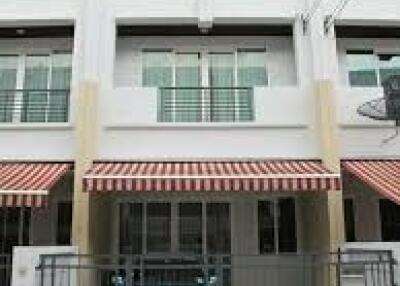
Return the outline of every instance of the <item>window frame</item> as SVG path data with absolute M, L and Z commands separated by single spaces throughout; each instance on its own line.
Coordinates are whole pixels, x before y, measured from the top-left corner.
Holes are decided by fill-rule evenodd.
M 355 198 L 346 196 L 346 197 L 343 198 L 343 216 L 344 222 L 345 238 L 346 242 L 355 242 L 357 241 L 356 226 L 356 206 L 355 202 L 356 202 Z M 350 215 L 352 215 L 351 219 L 352 219 L 352 228 L 353 236 L 355 236 L 351 239 L 349 239 L 347 229 L 348 226 L 347 225 L 348 221 L 346 219 L 346 202 L 350 202 L 351 204 L 351 214 L 347 214 Z
M 226 54 L 233 54 L 234 83 L 232 87 L 243 87 L 238 84 L 239 72 L 239 66 L 238 61 L 239 53 L 250 52 L 259 52 L 264 54 L 264 62 L 262 66 L 264 67 L 266 75 L 266 84 L 253 86 L 254 87 L 258 87 L 267 88 L 271 86 L 271 75 L 268 68 L 268 52 L 267 47 L 260 47 L 256 48 L 252 47 L 211 47 L 203 48 L 194 46 L 192 47 L 154 48 L 148 48 L 142 47 L 140 50 L 140 86 L 143 88 L 157 88 L 159 93 L 160 87 L 152 86 L 148 86 L 144 84 L 144 79 L 145 57 L 146 59 L 145 53 L 160 52 L 170 53 L 172 61 L 171 70 L 171 87 L 176 87 L 176 81 L 177 59 L 179 54 L 199 54 L 200 83 L 200 87 L 211 87 L 210 80 L 211 54 L 217 54 L 221 53 Z M 209 120 L 210 115 L 206 107 L 210 105 L 209 99 L 202 91 L 201 98 L 201 105 L 200 107 L 201 121 L 189 122 L 191 123 L 195 123 L 214 122 Z M 178 123 L 182 121 L 176 121 L 176 114 L 175 110 L 176 102 L 175 90 L 173 88 L 171 97 L 172 101 L 172 114 L 171 123 Z M 235 97 L 234 101 L 235 107 L 235 118 L 239 118 L 239 93 L 235 91 Z M 227 121 L 230 122 L 243 122 L 241 119 L 237 121 Z M 158 116 L 158 122 L 164 122 Z M 253 118 L 249 121 L 251 122 L 255 120 L 253 114 Z M 157 114 L 160 114 L 160 109 Z M 249 122 L 245 119 L 244 122 Z M 187 121 L 183 121 L 182 122 L 187 123 Z
M 70 200 L 63 200 L 61 201 L 57 201 L 56 204 L 57 215 L 56 218 L 56 224 L 55 237 L 54 237 L 56 245 L 71 245 L 72 239 L 71 234 L 72 236 L 72 226 L 73 206 L 73 202 Z M 60 205 L 64 205 L 64 207 L 68 204 L 71 209 L 71 214 L 70 212 L 71 218 L 71 220 L 69 226 L 69 243 L 65 244 L 60 243 L 59 240 L 59 235 L 60 227 L 59 222 L 60 224 Z
M 48 56 L 47 63 L 48 67 L 47 76 L 47 90 L 51 90 L 52 81 L 54 56 L 60 54 L 67 54 L 71 56 L 71 73 L 73 70 L 73 51 L 68 49 L 67 50 L 57 49 L 44 49 L 42 50 L 16 53 L 10 52 L 1 52 L 0 56 L 14 56 L 17 58 L 16 75 L 16 83 L 14 89 L 19 91 L 24 90 L 25 82 L 25 77 L 27 66 L 27 61 L 28 57 L 43 56 Z M 47 92 L 45 116 L 45 120 L 36 122 L 24 121 L 22 119 L 22 110 L 15 108 L 12 113 L 12 121 L 3 123 L 36 123 L 50 123 L 49 119 L 50 97 L 50 92 Z M 23 105 L 23 92 L 16 92 L 14 99 L 14 106 L 21 102 Z M 68 116 L 68 120 L 64 122 L 56 122 L 59 123 L 66 123 L 70 121 L 70 119 Z M 69 97 L 68 102 L 69 107 L 71 103 L 71 97 Z M 69 85 L 71 90 L 72 79 Z
M 392 207 L 397 207 L 397 212 L 399 217 L 399 221 L 397 225 L 396 223 L 397 228 L 400 229 L 400 206 L 387 199 L 380 199 L 378 200 L 379 210 L 379 215 L 380 231 L 381 241 L 384 242 L 398 242 L 400 241 L 400 237 L 399 239 L 395 239 L 391 238 L 387 239 L 384 238 L 384 223 L 382 222 L 388 222 L 388 221 L 383 219 L 383 206 L 387 206 L 389 205 Z M 394 224 L 393 222 L 389 222 L 392 227 L 392 229 Z M 391 232 L 393 233 L 393 229 L 392 230 Z
M 296 198 L 297 197 L 288 196 L 277 197 L 269 198 L 271 197 L 261 198 L 257 199 L 256 208 L 256 214 L 257 230 L 256 228 L 257 236 L 257 251 L 258 255 L 262 255 L 266 256 L 271 255 L 293 253 L 299 253 L 301 248 L 300 241 L 301 243 L 300 236 L 300 232 L 299 234 L 300 229 L 299 220 L 300 219 L 298 201 Z M 282 251 L 279 250 L 279 215 L 278 217 L 279 211 L 279 200 L 289 199 L 293 200 L 294 206 L 295 222 L 294 220 L 296 237 L 295 240 L 296 246 L 296 250 L 292 252 Z M 260 234 L 259 207 L 259 203 L 265 201 L 273 203 L 274 217 L 274 251 L 270 252 L 261 252 L 260 248 L 260 244 L 261 240 Z
M 354 48 L 346 47 L 345 52 L 346 75 L 347 85 L 351 88 L 369 88 L 382 87 L 381 70 L 384 68 L 381 63 L 382 61 L 378 58 L 381 56 L 390 55 L 400 57 L 400 50 L 392 50 L 394 51 L 386 50 L 381 52 L 373 48 L 365 47 L 367 48 L 357 47 L 359 48 Z M 373 55 L 375 59 L 374 62 L 374 67 L 372 68 L 374 71 L 377 84 L 375 85 L 367 86 L 351 85 L 350 76 L 351 69 L 350 68 L 347 61 L 347 57 L 351 51 L 354 54 L 358 54 L 356 53 L 363 54 Z M 398 68 L 400 71 L 400 66 Z
M 119 211 L 118 212 L 118 226 L 116 243 L 115 248 L 116 252 L 122 254 L 120 249 L 121 239 L 121 221 L 120 210 L 122 205 L 127 204 L 127 205 L 134 204 L 142 204 L 142 224 L 143 228 L 142 233 L 142 249 L 141 254 L 134 254 L 137 255 L 149 255 L 147 254 L 156 255 L 174 254 L 193 255 L 207 255 L 208 251 L 207 238 L 207 213 L 206 208 L 208 204 L 216 204 L 220 203 L 228 205 L 229 209 L 230 237 L 230 253 L 226 253 L 227 255 L 231 254 L 233 245 L 232 241 L 234 232 L 233 228 L 232 201 L 228 200 L 213 200 L 209 201 L 188 199 L 176 200 L 151 199 L 149 200 L 119 201 L 117 203 Z M 147 246 L 147 205 L 153 203 L 169 203 L 171 208 L 171 222 L 170 226 L 171 242 L 171 246 L 169 251 L 160 253 L 154 252 L 149 252 Z M 179 204 L 188 204 L 197 203 L 201 204 L 202 212 L 202 253 L 200 254 L 193 252 L 181 252 L 179 242 Z

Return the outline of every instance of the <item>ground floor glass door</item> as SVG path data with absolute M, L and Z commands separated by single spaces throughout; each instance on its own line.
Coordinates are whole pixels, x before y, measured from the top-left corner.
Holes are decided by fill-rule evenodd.
M 199 286 L 214 282 L 219 279 L 224 281 L 221 286 L 230 284 L 230 269 L 216 269 L 223 263 L 229 263 L 231 250 L 231 228 L 230 224 L 231 208 L 230 203 L 220 202 L 154 202 L 120 203 L 120 226 L 119 249 L 121 255 L 134 255 L 133 261 L 138 264 L 132 267 L 133 276 L 123 272 L 118 278 L 123 281 L 132 276 L 140 280 L 134 280 L 133 285 L 142 283 L 146 285 L 173 285 L 178 284 L 188 286 Z M 228 262 L 224 261 L 224 257 L 228 257 Z M 205 254 L 210 256 L 201 256 Z
M 14 246 L 25 245 L 29 245 L 29 234 L 31 214 L 30 208 L 8 208 L 0 208 L 0 241 L 1 253 L 6 254 L 11 254 Z
M 13 247 L 23 245 L 29 245 L 29 231 L 30 227 L 31 213 L 29 208 L 20 208 L 4 207 L 0 209 L 0 263 L 1 267 L 0 272 L 0 285 L 8 285 L 11 277 L 11 256 L 13 251 Z

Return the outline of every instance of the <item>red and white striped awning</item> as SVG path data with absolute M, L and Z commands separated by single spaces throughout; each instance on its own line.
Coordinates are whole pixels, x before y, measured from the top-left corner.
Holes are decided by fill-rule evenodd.
M 28 207 L 41 207 L 46 205 L 49 192 L 59 179 L 69 171 L 72 167 L 72 163 L 50 163 L 18 162 L 0 162 L 0 206 L 15 207 L 19 207 L 23 206 Z
M 342 166 L 345 171 L 347 171 L 359 179 L 381 195 L 389 199 L 398 204 L 400 204 L 400 160 L 348 160 L 342 162 Z
M 209 162 L 96 162 L 84 176 L 84 182 L 85 190 L 98 192 L 107 191 L 305 191 L 328 190 L 341 190 L 340 174 L 333 174 L 323 166 L 321 162 L 310 160 L 286 160 L 284 161 Z

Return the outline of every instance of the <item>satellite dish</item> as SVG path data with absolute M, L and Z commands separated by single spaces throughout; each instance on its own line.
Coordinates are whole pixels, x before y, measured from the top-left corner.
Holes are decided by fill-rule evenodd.
M 365 103 L 358 107 L 357 112 L 362 116 L 370 118 L 376 120 L 389 121 L 394 121 L 396 128 L 395 134 L 383 140 L 383 143 L 387 143 L 400 135 L 400 75 L 393 75 L 383 82 L 384 97 L 372 100 Z

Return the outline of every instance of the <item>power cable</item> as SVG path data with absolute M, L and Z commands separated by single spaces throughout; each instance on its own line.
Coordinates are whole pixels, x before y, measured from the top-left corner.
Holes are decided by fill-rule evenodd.
M 336 18 L 341 14 L 351 0 L 342 0 L 334 9 L 330 14 L 325 17 L 324 23 L 324 27 L 325 33 L 329 33 L 328 32 L 330 28 L 334 23 Z

